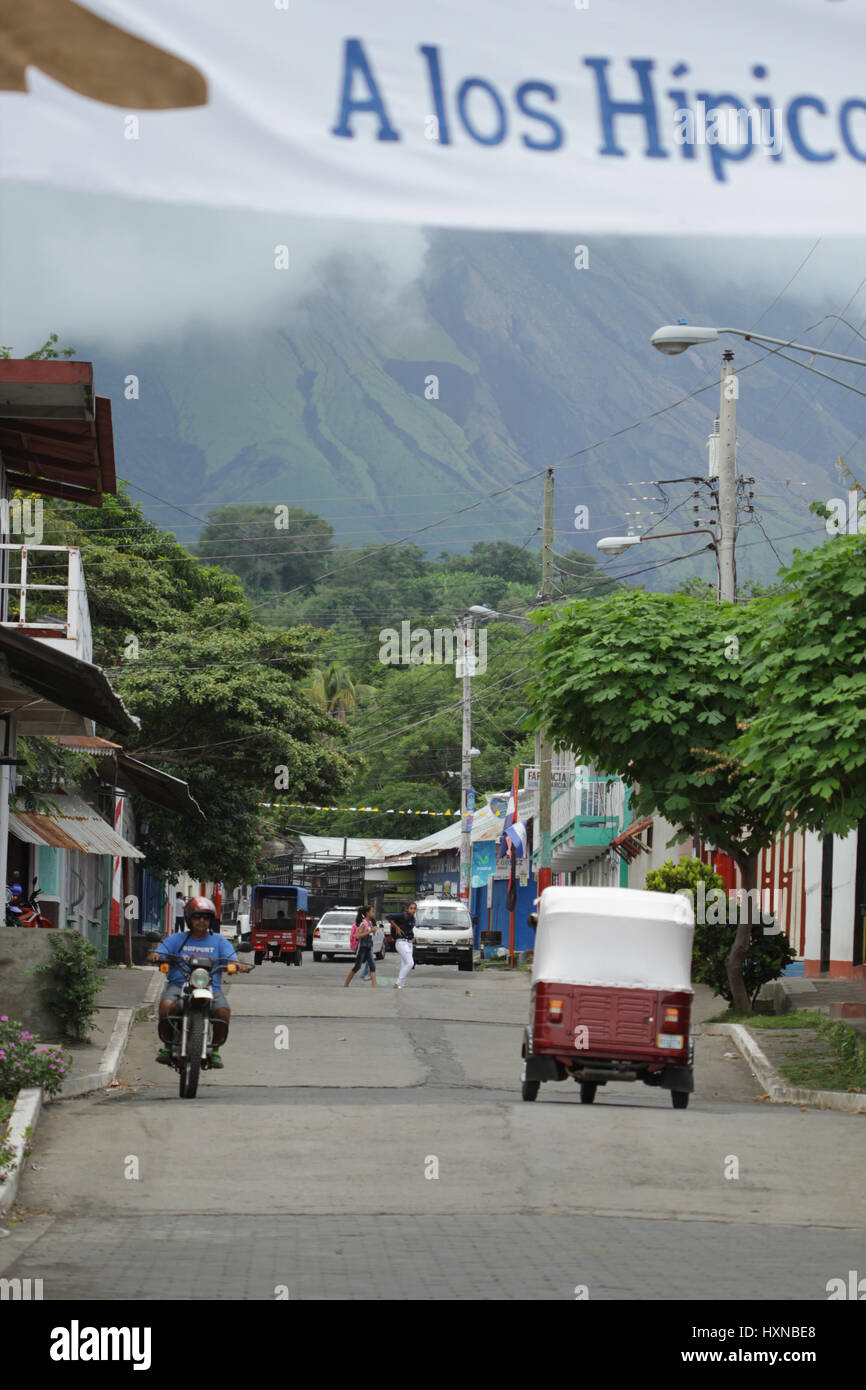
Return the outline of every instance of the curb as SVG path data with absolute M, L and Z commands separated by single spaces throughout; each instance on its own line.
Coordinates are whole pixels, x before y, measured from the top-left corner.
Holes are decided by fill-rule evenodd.
M 6 1177 L 0 1188 L 0 1214 L 4 1214 L 10 1210 L 14 1203 L 17 1193 L 21 1170 L 25 1157 L 26 1132 L 29 1128 L 32 1137 L 41 1110 L 43 1095 L 41 1088 L 28 1088 L 19 1092 L 8 1126 L 8 1140 L 17 1146 L 17 1154 L 5 1171 Z
M 127 1044 L 137 1009 L 122 1009 L 118 1011 L 110 1039 L 104 1051 L 98 1071 L 75 1078 L 70 1089 L 53 1098 L 45 1098 L 41 1088 L 30 1088 L 20 1091 L 8 1125 L 8 1139 L 18 1147 L 18 1154 L 6 1170 L 6 1179 L 0 1186 L 0 1214 L 6 1214 L 14 1204 L 24 1157 L 25 1132 L 29 1129 L 32 1141 L 43 1103 L 76 1097 L 100 1089 L 107 1089 L 113 1081 Z M 162 984 L 162 975 L 156 970 L 139 1007 L 154 1004 Z
M 52 1099 L 63 1100 L 76 1097 L 93 1091 L 110 1087 L 123 1056 L 138 1008 L 154 1004 L 162 984 L 162 975 L 155 970 L 153 978 L 149 983 L 140 1005 L 135 1008 L 118 1010 L 112 1033 L 97 1071 L 71 1079 L 70 1087 Z
M 112 1082 L 126 1046 L 136 1011 L 132 1009 L 117 1010 L 117 1016 L 111 1036 L 103 1054 L 103 1059 L 97 1072 L 86 1074 L 72 1079 L 69 1088 L 64 1087 L 63 1093 L 52 1099 L 67 1099 L 82 1095 L 94 1090 L 108 1088 Z
M 807 1088 L 788 1086 L 770 1062 L 747 1027 L 741 1024 L 705 1025 L 702 1031 L 730 1036 L 755 1075 L 768 1094 L 772 1103 L 805 1106 L 812 1108 L 850 1113 L 866 1113 L 866 1094 L 862 1093 L 814 1090 Z

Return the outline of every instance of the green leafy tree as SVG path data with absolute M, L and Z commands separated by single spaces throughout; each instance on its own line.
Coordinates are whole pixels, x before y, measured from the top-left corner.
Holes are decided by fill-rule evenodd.
M 752 909 L 757 901 L 757 856 L 781 828 L 778 818 L 757 806 L 752 777 L 735 756 L 741 723 L 756 712 L 746 666 L 736 652 L 762 629 L 768 600 L 760 599 L 744 605 L 717 604 L 712 598 L 631 591 L 595 600 L 580 600 L 542 616 L 541 671 L 530 690 L 535 703 L 533 722 L 545 724 L 557 743 L 573 748 L 609 772 L 619 774 L 632 790 L 632 805 L 637 816 L 658 812 L 682 828 L 680 839 L 696 835 L 728 852 L 737 861 Z M 738 1010 L 749 1011 L 749 997 L 742 970 L 752 942 L 749 913 L 737 929 L 726 963 L 732 998 Z
M 205 563 L 217 565 L 240 577 L 248 592 L 263 591 L 279 594 L 297 586 L 314 583 L 325 572 L 333 541 L 333 527 L 324 519 L 300 508 L 281 509 L 257 504 L 227 506 L 212 512 L 201 534 L 195 552 Z
M 47 360 L 63 358 L 68 359 L 75 357 L 78 351 L 74 347 L 56 348 L 60 336 L 56 333 L 52 333 L 41 347 L 26 355 L 25 360 Z M 11 359 L 14 355 L 14 348 L 6 346 L 0 346 L 0 359 Z
M 375 806 L 376 811 L 315 812 L 287 806 L 284 821 L 313 833 L 405 838 L 422 838 L 459 817 L 462 734 L 461 687 L 452 664 L 379 666 L 376 702 L 354 714 L 351 724 L 352 747 L 365 763 L 339 804 L 358 807 Z M 472 679 L 472 740 L 481 755 L 473 760 L 473 782 L 479 794 L 509 788 L 514 764 L 533 761 L 533 742 L 524 724 L 528 711 L 522 687 L 530 672 L 537 634 L 509 624 L 490 623 L 487 646 L 487 670 Z M 421 816 L 417 811 L 450 811 L 449 817 Z
M 835 537 L 808 552 L 798 552 L 782 576 L 787 587 L 764 603 L 765 620 L 740 654 L 754 689 L 754 703 L 736 748 L 753 780 L 755 803 L 764 817 L 791 827 L 845 835 L 866 819 L 866 534 Z
M 94 653 L 129 709 L 141 720 L 141 732 L 125 741 L 130 752 L 186 781 L 207 818 L 183 817 L 149 804 L 141 817 L 149 825 L 144 847 L 149 867 L 158 873 L 186 869 L 198 877 L 242 882 L 254 876 L 261 859 L 262 804 L 273 800 L 279 787 L 291 787 L 298 799 L 330 800 L 345 788 L 358 764 L 346 746 L 346 730 L 305 695 L 317 639 L 310 627 L 282 631 L 260 625 L 250 612 L 238 579 L 217 568 L 202 566 L 170 537 L 148 522 L 127 497 L 106 499 L 101 510 L 60 505 L 53 514 L 51 540 L 81 546 L 94 636 Z
M 711 911 L 703 914 L 698 911 L 694 934 L 692 974 L 695 981 L 706 984 L 716 993 L 732 1003 L 732 992 L 726 965 L 738 927 L 725 893 L 723 920 L 713 921 L 718 914 Z M 742 972 L 746 992 L 752 1004 L 765 983 L 777 978 L 796 955 L 783 931 L 766 932 L 762 923 L 752 923 L 748 954 Z M 696 859 L 684 858 L 676 862 L 669 860 L 646 875 L 646 890 L 670 893 L 687 892 L 694 907 L 700 903 L 698 884 L 704 884 L 704 901 L 725 892 L 724 879 L 709 866 Z

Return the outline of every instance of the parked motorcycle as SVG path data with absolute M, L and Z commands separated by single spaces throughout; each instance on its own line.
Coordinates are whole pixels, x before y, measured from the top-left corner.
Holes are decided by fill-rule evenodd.
M 42 914 L 38 899 L 38 877 L 33 878 L 33 889 L 29 897 L 25 897 L 22 885 L 16 882 L 7 885 L 6 925 L 16 927 L 41 928 L 53 928 L 54 924 Z
M 172 965 L 178 965 L 185 977 L 181 995 L 181 1014 L 171 1016 L 167 1021 L 173 1025 L 173 1037 L 169 1045 L 172 1065 L 179 1073 L 179 1094 L 181 1098 L 195 1098 L 201 1069 L 209 1069 L 213 1050 L 213 1021 L 209 1013 L 214 997 L 212 976 L 215 972 L 224 970 L 229 974 L 237 973 L 238 966 L 236 962 L 214 961 L 208 958 L 173 954 L 164 957 L 159 966 L 160 972 L 168 974 Z

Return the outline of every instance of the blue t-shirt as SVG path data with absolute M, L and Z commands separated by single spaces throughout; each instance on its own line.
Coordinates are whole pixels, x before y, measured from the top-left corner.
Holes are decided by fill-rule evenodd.
M 189 932 L 179 932 L 163 940 L 157 948 L 156 954 L 164 956 L 170 955 L 195 956 L 227 962 L 239 960 L 234 948 L 220 933 L 209 932 L 207 936 L 196 940 Z M 168 984 L 184 984 L 186 977 L 178 965 L 172 963 L 168 977 Z M 215 992 L 221 991 L 223 971 L 219 970 L 212 977 L 212 986 Z

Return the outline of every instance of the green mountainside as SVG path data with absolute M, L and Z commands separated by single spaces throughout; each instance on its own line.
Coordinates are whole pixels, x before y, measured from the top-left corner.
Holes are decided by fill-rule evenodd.
M 396 539 L 551 465 L 557 465 L 557 549 L 594 552 L 599 535 L 624 531 L 636 510 L 659 514 L 637 519 L 640 530 L 660 519 L 661 502 L 642 480 L 706 474 L 706 441 L 718 403 L 719 350 L 708 348 L 665 359 L 649 345 L 653 328 L 682 316 L 693 322 L 750 324 L 781 288 L 773 283 L 761 297 L 710 272 L 702 279 L 635 242 L 605 240 L 588 247 L 589 267 L 575 269 L 575 238 L 433 231 L 420 277 L 410 284 L 395 284 L 386 265 L 340 257 L 325 264 L 318 282 L 273 318 L 245 322 L 228 336 L 190 324 L 183 335 L 120 357 L 80 344 L 95 361 L 99 387 L 114 397 L 118 472 L 140 487 L 201 517 L 227 503 L 265 502 L 306 508 L 332 523 L 338 544 Z M 755 502 L 766 530 L 776 541 L 781 556 L 821 535 L 821 524 L 807 513 L 810 500 L 844 493 L 832 466 L 860 434 L 861 400 L 775 357 L 744 371 L 761 353 L 738 339 L 727 339 L 740 370 L 739 469 L 757 479 Z M 417 537 L 426 551 L 465 550 L 477 539 L 537 543 L 541 486 L 539 478 Z M 769 579 L 779 564 L 752 515 L 744 515 L 738 562 L 741 578 Z M 794 305 L 778 309 L 767 331 L 792 336 L 820 315 Z M 187 541 L 195 540 L 196 524 L 142 497 L 148 512 Z M 675 512 L 663 531 L 691 525 L 687 485 L 667 486 Z M 668 588 L 693 567 L 689 563 L 647 572 L 645 584 Z M 140 400 L 124 402 L 122 382 L 131 370 L 141 378 Z M 704 384 L 711 389 L 651 421 L 647 418 Z M 676 542 L 661 542 L 646 553 L 655 562 L 677 553 Z M 568 457 L 641 420 L 647 422 L 574 459 Z M 588 530 L 574 531 L 575 506 L 589 507 Z M 693 565 L 709 581 L 713 564 L 707 555 Z M 427 386 L 438 378 L 438 400 Z

